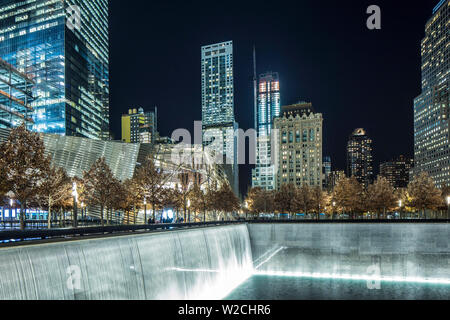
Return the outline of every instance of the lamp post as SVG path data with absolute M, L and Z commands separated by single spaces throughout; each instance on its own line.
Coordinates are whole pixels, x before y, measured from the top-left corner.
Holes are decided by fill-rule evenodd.
M 249 206 L 248 201 L 245 201 L 244 204 L 246 212 L 246 220 L 248 220 L 248 212 Z
M 334 220 L 334 216 L 336 211 L 336 201 L 333 201 L 333 212 L 331 214 L 331 220 Z
M 82 219 L 84 222 L 85 216 L 85 206 L 84 202 L 81 202 L 81 211 Z
M 449 220 L 450 218 L 450 196 L 447 196 L 445 200 L 446 200 L 447 204 L 447 220 Z
M 13 215 L 12 213 L 13 209 L 14 201 L 13 199 L 10 199 L 9 203 L 10 205 L 9 216 L 11 223 L 11 230 L 12 228 Z
M 402 204 L 403 204 L 402 200 L 399 200 L 399 206 L 400 210 L 399 215 L 400 213 L 400 221 L 402 218 Z
M 190 223 L 190 210 L 191 202 L 189 198 L 187 201 L 188 215 L 188 223 Z
M 147 202 L 145 196 L 144 198 L 144 224 L 145 224 L 149 223 L 147 221 L 147 211 L 146 206 L 147 208 Z
M 78 200 L 77 183 L 75 182 L 74 181 L 72 190 L 73 200 L 73 227 L 76 228 L 78 227 L 78 222 L 77 209 L 78 211 L 77 204 Z

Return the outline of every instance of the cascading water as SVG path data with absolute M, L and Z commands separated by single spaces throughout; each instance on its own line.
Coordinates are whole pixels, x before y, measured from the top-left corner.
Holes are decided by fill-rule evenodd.
M 133 236 L 117 237 L 0 249 L 0 269 L 4 271 L 4 276 L 0 277 L 0 300 L 103 300 L 188 299 L 222 299 L 251 275 L 253 270 L 251 250 L 247 225 L 238 226 L 220 227 Z
M 0 249 L 0 268 L 3 272 L 0 282 L 0 300 L 202 300 L 214 300 L 226 298 L 236 288 L 258 277 L 262 277 L 259 287 L 252 291 L 246 289 L 240 292 L 256 293 L 248 296 L 230 295 L 236 298 L 258 299 L 258 293 L 268 293 L 264 298 L 282 297 L 295 281 L 284 283 L 277 292 L 270 291 L 277 285 L 276 281 L 268 285 L 274 278 L 287 277 L 294 279 L 314 279 L 309 282 L 310 290 L 320 289 L 317 297 L 329 297 L 331 280 L 378 280 L 393 283 L 414 283 L 441 284 L 445 287 L 437 287 L 438 296 L 447 297 L 450 293 L 447 289 L 450 284 L 450 224 L 285 224 L 267 223 L 216 227 L 167 232 L 25 246 Z M 293 286 L 290 292 L 300 291 L 288 297 L 309 299 L 308 290 L 300 286 Z M 341 287 L 335 287 L 331 299 L 340 299 L 342 291 Z M 414 287 L 401 297 L 412 297 L 422 287 Z M 356 295 L 344 296 L 351 299 L 356 298 L 368 292 L 351 289 Z M 321 287 L 321 279 L 327 279 L 329 286 Z

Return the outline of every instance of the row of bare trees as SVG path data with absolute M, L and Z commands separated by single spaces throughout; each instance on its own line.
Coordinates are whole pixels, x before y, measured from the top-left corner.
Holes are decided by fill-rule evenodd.
M 299 188 L 294 185 L 283 185 L 279 191 L 268 191 L 257 188 L 251 189 L 246 200 L 248 211 L 253 214 L 270 213 L 295 214 L 297 213 L 312 214 L 319 220 L 321 212 L 333 217 L 338 213 L 344 213 L 355 219 L 364 214 L 369 214 L 378 218 L 383 217 L 394 210 L 398 210 L 400 214 L 416 212 L 423 218 L 427 218 L 427 211 L 447 210 L 447 198 L 450 194 L 450 188 L 445 187 L 441 190 L 437 189 L 432 179 L 425 173 L 420 173 L 409 185 L 407 189 L 394 189 L 385 177 L 380 177 L 366 189 L 354 177 L 341 179 L 331 193 L 323 191 L 320 187 L 303 186 Z
M 54 167 L 50 157 L 46 156 L 44 144 L 38 133 L 29 132 L 23 125 L 12 130 L 8 139 L 0 145 L 1 154 L 0 161 L 0 205 L 6 203 L 8 199 L 13 199 L 21 207 L 19 216 L 21 229 L 25 229 L 26 217 L 25 213 L 28 208 L 41 209 L 48 212 L 48 225 L 50 229 L 55 211 L 60 218 L 66 212 L 81 204 L 88 206 L 100 208 L 100 218 L 102 225 L 111 223 L 113 219 L 113 213 L 117 211 L 133 214 L 135 224 L 138 211 L 150 205 L 154 222 L 156 218 L 156 210 L 169 206 L 184 213 L 184 221 L 187 221 L 186 212 L 202 213 L 205 221 L 207 212 L 228 214 L 239 209 L 239 201 L 227 183 L 217 188 L 217 184 L 203 182 L 200 174 L 195 172 L 181 171 L 178 178 L 180 183 L 174 186 L 168 181 L 173 180 L 173 175 L 156 166 L 152 155 L 135 172 L 134 176 L 129 180 L 122 182 L 115 178 L 113 173 L 104 158 L 99 158 L 81 178 L 70 178 L 64 169 Z M 77 226 L 77 210 L 73 210 L 73 226 Z

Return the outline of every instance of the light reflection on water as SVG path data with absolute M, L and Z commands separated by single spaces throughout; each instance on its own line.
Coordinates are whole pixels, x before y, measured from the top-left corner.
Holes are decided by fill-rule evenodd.
M 285 277 L 261 275 L 255 275 L 246 281 L 227 297 L 225 300 L 450 300 L 450 285 L 429 284 L 405 282 L 382 282 L 379 290 L 375 289 L 370 291 L 367 286 L 367 281 L 359 280 L 325 279 L 318 279 L 295 277 Z

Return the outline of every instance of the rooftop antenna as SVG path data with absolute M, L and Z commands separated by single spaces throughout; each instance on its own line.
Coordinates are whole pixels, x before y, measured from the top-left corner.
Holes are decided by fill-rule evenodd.
M 258 116 L 257 113 L 257 106 L 258 102 L 257 95 L 258 90 L 257 89 L 257 78 L 256 59 L 256 49 L 254 44 L 253 49 L 253 61 L 254 75 L 253 79 L 254 85 L 254 126 L 255 130 L 258 130 L 257 121 Z

